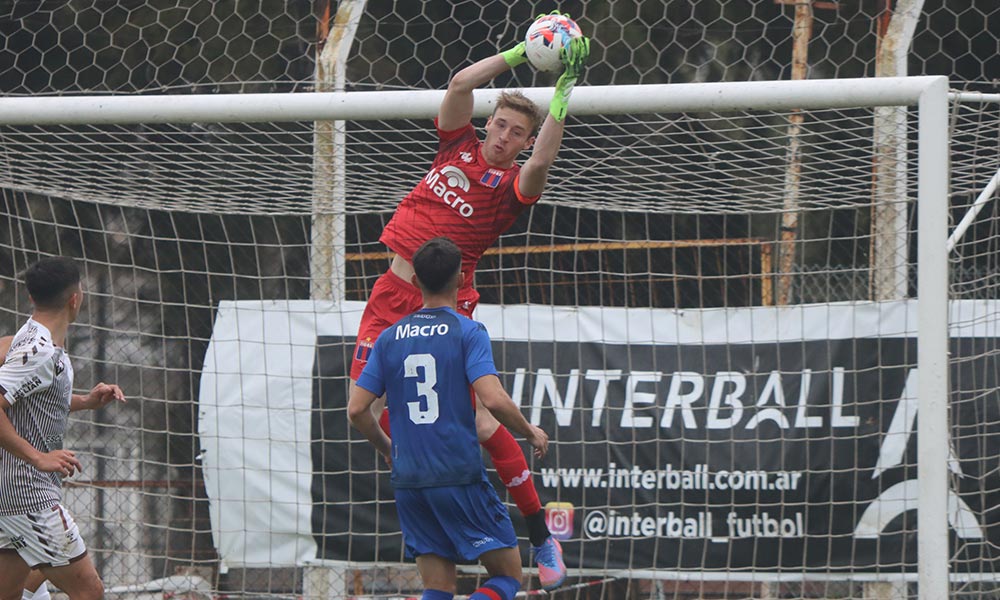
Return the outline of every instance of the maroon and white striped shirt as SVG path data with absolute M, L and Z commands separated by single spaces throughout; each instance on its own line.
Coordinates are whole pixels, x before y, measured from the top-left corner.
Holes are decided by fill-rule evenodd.
M 7 415 L 17 433 L 39 451 L 47 452 L 63 448 L 63 438 L 67 427 L 72 391 L 74 373 L 69 357 L 63 348 L 54 345 L 50 330 L 30 318 L 16 334 L 0 368 L 0 393 L 11 406 L 7 411 Z M 59 474 L 42 472 L 0 447 L 0 515 L 18 515 L 48 509 L 61 501 L 61 483 Z

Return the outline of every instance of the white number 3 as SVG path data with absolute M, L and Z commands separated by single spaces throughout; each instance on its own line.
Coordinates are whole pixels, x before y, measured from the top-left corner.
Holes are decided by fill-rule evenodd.
M 433 355 L 427 354 L 411 354 L 404 359 L 404 374 L 406 378 L 413 377 L 418 378 L 416 382 L 418 396 L 425 399 L 426 408 L 422 410 L 420 401 L 408 402 L 409 419 L 416 424 L 432 424 L 439 418 L 439 406 L 437 392 L 433 389 L 437 382 L 436 369 L 436 361 Z M 423 369 L 423 378 L 421 379 L 418 369 Z

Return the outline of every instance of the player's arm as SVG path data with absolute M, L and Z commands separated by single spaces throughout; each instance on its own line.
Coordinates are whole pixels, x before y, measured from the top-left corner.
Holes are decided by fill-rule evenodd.
M 533 150 L 530 156 L 521 168 L 518 178 L 518 190 L 523 197 L 535 197 L 542 194 L 547 180 L 549 170 L 556 158 L 563 137 L 564 121 L 556 120 L 550 112 L 546 117 L 533 145 Z
M 385 458 L 387 462 L 391 460 L 391 442 L 389 438 L 381 429 L 371 410 L 372 405 L 379 396 L 356 384 L 351 393 L 348 404 L 348 414 L 351 424 L 363 434 Z
M 467 379 L 471 384 L 479 403 L 493 414 L 498 421 L 509 429 L 523 435 L 534 448 L 536 456 L 542 457 L 547 453 L 548 437 L 544 431 L 528 422 L 500 383 L 493 359 L 490 339 L 484 324 L 476 323 L 474 327 L 467 328 L 463 338 Z
M 502 73 L 526 62 L 525 44 L 523 41 L 510 49 L 479 61 L 457 72 L 450 81 L 438 113 L 438 128 L 443 131 L 454 131 L 470 123 L 472 117 L 474 102 L 473 91 L 489 82 Z
M 548 113 L 534 143 L 531 155 L 522 167 L 518 179 L 519 191 L 522 196 L 533 197 L 540 195 L 544 190 L 550 168 L 554 162 L 561 145 L 570 96 L 589 56 L 589 37 L 574 38 L 569 47 L 563 51 L 564 72 L 558 80 Z
M 114 401 L 126 402 L 125 396 L 119 386 L 112 384 L 107 384 L 102 382 L 97 384 L 87 395 L 73 394 L 71 400 L 70 407 L 70 411 L 89 410 L 95 410 L 101 408 Z
M 12 454 L 31 464 L 31 458 L 40 453 L 17 434 L 7 416 L 6 412 L 11 406 L 5 397 L 0 396 L 0 446 Z M 0 356 L 6 357 L 14 336 L 2 336 L 0 340 Z
M 81 465 L 73 452 L 66 450 L 57 450 L 45 453 L 39 451 L 17 433 L 7 414 L 7 410 L 12 406 L 4 396 L 0 393 L 0 447 L 16 457 L 30 464 L 40 471 L 47 472 L 58 472 L 65 476 L 70 476 L 80 469 Z
M 43 472 L 58 472 L 65 476 L 70 476 L 76 471 L 80 470 L 81 465 L 72 451 L 64 450 L 58 450 L 47 453 L 43 453 L 35 448 L 17 433 L 7 414 L 7 410 L 12 406 L 6 397 L 7 390 L 0 383 L 0 447 Z M 0 339 L 0 357 L 6 357 L 14 336 L 5 336 Z M 4 368 L 0 363 L 0 371 Z
M 439 110 L 437 127 L 443 131 L 454 131 L 470 123 L 473 114 L 474 100 L 473 91 L 511 68 L 502 53 L 483 59 L 471 65 L 462 69 L 452 76 Z
M 119 386 L 111 384 L 99 383 L 86 395 L 73 394 L 71 398 L 70 411 L 76 411 L 88 409 L 99 409 L 114 401 L 126 402 L 126 400 L 122 391 Z M 6 357 L 14 336 L 4 336 L 0 338 L 0 357 Z
M 391 466 L 391 442 L 387 435 L 381 429 L 375 416 L 372 411 L 372 406 L 375 402 L 385 391 L 381 360 L 381 355 L 383 348 L 381 336 L 376 342 L 372 350 L 365 368 L 356 383 L 352 387 L 348 401 L 348 418 L 352 425 L 364 434 L 367 438 L 383 456 L 387 463 Z
M 475 393 L 480 402 L 495 416 L 498 421 L 509 429 L 522 435 L 535 449 L 535 454 L 540 458 L 547 454 L 548 442 L 548 436 L 543 430 L 529 423 L 504 389 L 498 377 L 492 373 L 478 378 L 472 384 Z

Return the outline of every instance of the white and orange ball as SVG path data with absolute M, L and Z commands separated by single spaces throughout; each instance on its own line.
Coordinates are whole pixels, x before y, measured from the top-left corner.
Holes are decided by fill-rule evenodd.
M 540 17 L 529 27 L 525 41 L 526 46 L 525 51 L 529 63 L 537 70 L 549 72 L 557 72 L 562 70 L 563 66 L 560 55 L 562 48 L 568 47 L 572 39 L 582 36 L 582 31 L 576 23 L 568 17 L 556 14 L 548 14 Z

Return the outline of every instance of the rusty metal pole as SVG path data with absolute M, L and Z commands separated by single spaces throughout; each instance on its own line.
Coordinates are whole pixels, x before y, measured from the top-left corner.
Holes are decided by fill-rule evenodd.
M 311 298 L 315 300 L 343 300 L 345 296 L 345 208 L 346 122 L 338 121 L 316 121 L 314 134 L 313 197 L 310 257 Z M 317 52 L 315 72 L 316 92 L 344 91 L 346 83 L 346 60 L 367 0 L 342 0 L 338 5 L 335 13 L 331 15 L 331 0 L 322 0 L 317 6 Z
M 780 239 L 777 265 L 778 269 L 776 300 L 777 305 L 787 305 L 792 301 L 793 271 L 795 264 L 799 219 L 801 175 L 800 135 L 805 116 L 797 109 L 789 117 L 787 163 L 785 176 L 783 210 L 781 220 Z M 810 1 L 795 3 L 793 34 L 792 80 L 802 80 L 808 78 L 808 44 L 811 37 L 813 21 L 813 8 Z

